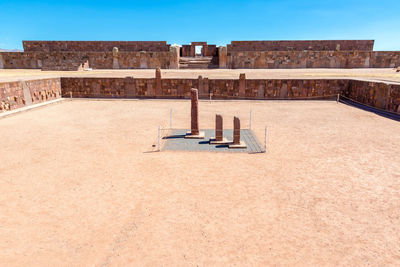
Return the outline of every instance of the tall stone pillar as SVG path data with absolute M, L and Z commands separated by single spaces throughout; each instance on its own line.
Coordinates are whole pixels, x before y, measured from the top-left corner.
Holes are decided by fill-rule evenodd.
M 5 66 L 4 61 L 2 55 L 0 53 L 0 69 L 4 69 L 4 64 Z
M 227 47 L 221 46 L 219 47 L 218 48 L 219 64 L 219 68 L 225 69 L 226 67 L 227 69 Z
M 163 93 L 162 92 L 162 85 L 161 76 L 161 72 L 160 68 L 156 68 L 155 79 L 156 84 L 155 89 L 155 96 L 158 97 L 162 97 Z
M 223 119 L 221 115 L 220 114 L 216 114 L 215 138 L 216 141 L 223 141 Z
M 199 133 L 198 113 L 198 90 L 196 89 L 191 89 L 191 135 L 198 135 Z
M 233 136 L 233 140 L 232 144 L 229 145 L 229 148 L 245 148 L 247 147 L 245 143 L 246 142 L 241 141 L 240 138 L 240 120 L 238 117 L 234 117 L 234 122 L 233 120 L 234 125 Z
M 240 119 L 238 117 L 234 117 L 234 123 L 233 140 L 233 144 L 240 144 Z
M 179 69 L 179 63 L 180 51 L 180 47 L 178 46 L 171 46 L 170 49 L 170 61 L 169 68 L 172 69 Z
M 185 138 L 189 138 L 202 139 L 205 137 L 205 133 L 199 131 L 198 108 L 198 90 L 192 87 L 191 92 L 191 130 L 185 137 Z
M 119 51 L 117 47 L 114 47 L 112 52 L 113 54 L 113 69 L 119 69 L 119 58 L 118 60 L 119 55 Z
M 239 77 L 239 97 L 243 98 L 245 97 L 246 83 L 246 78 L 245 73 L 241 73 Z

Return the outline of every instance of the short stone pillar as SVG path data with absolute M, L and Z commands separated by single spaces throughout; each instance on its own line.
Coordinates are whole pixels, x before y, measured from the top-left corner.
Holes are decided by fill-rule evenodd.
M 246 85 L 246 78 L 245 73 L 241 73 L 239 77 L 239 97 L 243 98 L 245 97 Z
M 163 93 L 162 92 L 162 87 L 161 74 L 161 70 L 160 68 L 156 68 L 155 77 L 155 84 L 156 82 L 155 89 L 155 96 L 158 97 L 162 97 Z
M 199 131 L 198 109 L 198 90 L 192 87 L 191 92 L 191 130 L 190 132 L 186 134 L 185 138 L 191 138 L 202 139 L 205 137 L 205 133 Z
M 224 69 L 227 68 L 227 47 L 221 46 L 219 47 L 218 48 L 219 65 L 219 69 L 220 68 Z
M 234 117 L 233 124 L 234 124 L 233 135 L 233 141 L 229 147 L 230 148 L 245 148 L 247 147 L 245 143 L 244 142 L 240 140 L 240 120 L 238 117 Z
M 171 46 L 170 49 L 170 61 L 169 68 L 172 69 L 179 69 L 179 65 L 180 51 L 180 47 L 178 46 Z
M 119 69 L 119 58 L 118 60 L 119 55 L 119 51 L 117 47 L 114 47 L 112 51 L 113 55 L 113 69 Z
M 223 119 L 221 115 L 220 114 L 216 114 L 215 138 L 216 141 L 222 141 L 223 139 Z

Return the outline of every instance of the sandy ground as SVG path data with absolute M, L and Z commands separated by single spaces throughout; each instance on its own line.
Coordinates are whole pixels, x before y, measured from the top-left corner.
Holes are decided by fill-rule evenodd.
M 215 112 L 223 113 L 225 128 L 231 127 L 233 114 L 241 117 L 243 127 L 248 126 L 249 109 L 253 109 L 253 127 L 259 139 L 263 140 L 265 124 L 269 130 L 268 152 L 263 154 L 191 152 L 151 152 L 157 139 L 157 125 L 169 125 L 169 109 L 173 108 L 173 123 L 175 128 L 187 128 L 190 123 L 189 115 L 190 103 L 185 100 L 96 101 L 92 100 L 75 100 L 59 103 L 0 119 L 0 264 L 6 266 L 211 266 L 215 265 L 258 266 L 274 265 L 349 266 L 400 266 L 400 123 L 335 102 L 319 101 L 264 101 L 200 102 L 200 127 L 213 127 Z
M 338 78 L 345 78 L 369 80 L 388 81 L 400 82 L 400 73 L 396 73 L 393 69 L 386 69 L 222 69 L 200 70 L 182 70 L 162 69 L 162 78 L 198 78 L 199 75 L 210 78 L 238 78 L 240 73 L 246 73 L 246 77 L 250 79 L 264 78 L 277 79 L 314 79 L 323 78 L 327 79 Z M 0 69 L 0 82 L 24 80 L 44 78 L 63 77 L 122 77 L 131 76 L 139 78 L 151 78 L 155 77 L 155 69 L 117 70 L 108 70 L 76 71 L 47 71 L 23 69 L 18 70 Z

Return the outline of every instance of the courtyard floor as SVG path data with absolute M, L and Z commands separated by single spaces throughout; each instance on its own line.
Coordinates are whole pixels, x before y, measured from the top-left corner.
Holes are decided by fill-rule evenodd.
M 240 116 L 243 129 L 249 126 L 249 109 L 253 109 L 252 129 L 260 141 L 264 139 L 264 128 L 268 125 L 268 143 L 266 153 L 253 154 L 176 151 L 156 152 L 158 125 L 169 128 L 169 113 L 173 108 L 173 128 L 186 129 L 190 124 L 190 102 L 185 100 L 89 100 L 74 99 L 31 110 L 0 119 L 0 264 L 10 266 L 125 266 L 129 264 L 138 266 L 283 265 L 368 265 L 383 266 L 400 265 L 400 123 L 333 101 L 199 101 L 200 128 L 213 129 L 216 112 L 224 115 L 224 128 L 232 128 L 233 116 Z

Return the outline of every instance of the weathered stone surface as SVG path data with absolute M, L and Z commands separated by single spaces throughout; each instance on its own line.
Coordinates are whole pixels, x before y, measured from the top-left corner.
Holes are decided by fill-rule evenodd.
M 226 67 L 227 69 L 227 47 L 221 46 L 219 48 L 218 46 L 219 62 L 219 68 L 225 69 Z
M 234 117 L 233 124 L 234 124 L 233 137 L 233 144 L 235 145 L 239 145 L 240 143 L 240 119 L 238 117 Z
M 246 78 L 245 73 L 241 73 L 239 77 L 239 97 L 245 97 L 246 95 Z
M 113 55 L 113 69 L 119 69 L 119 60 L 118 62 L 119 52 L 118 47 L 114 47 L 112 51 Z
M 26 81 L 22 81 L 8 82 L 0 83 L 0 111 L 10 110 L 30 105 L 31 104 L 35 104 L 54 99 L 61 97 L 61 85 L 60 78 L 52 78 L 50 79 L 30 80 Z
M 216 118 L 215 135 L 215 140 L 218 141 L 223 141 L 223 120 L 222 115 L 218 114 L 216 114 Z
M 198 111 L 198 90 L 193 88 L 191 90 L 191 135 L 199 135 L 199 130 Z
M 160 68 L 156 68 L 155 77 L 156 75 L 155 80 L 156 78 L 155 96 L 163 96 L 162 87 L 161 72 Z
M 170 57 L 169 68 L 172 69 L 179 69 L 179 65 L 180 51 L 180 47 L 178 46 L 171 46 L 170 49 Z

